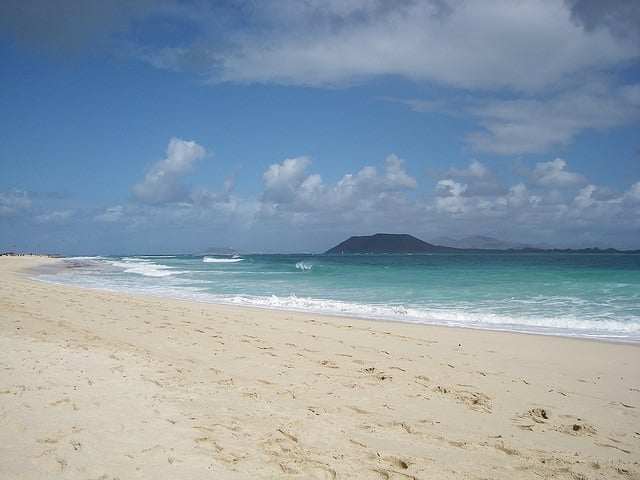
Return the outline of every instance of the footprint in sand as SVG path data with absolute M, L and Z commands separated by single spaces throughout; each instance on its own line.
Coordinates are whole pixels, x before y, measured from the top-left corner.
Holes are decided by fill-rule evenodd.
M 59 400 L 55 402 L 50 403 L 50 406 L 59 407 L 68 406 L 72 408 L 75 411 L 79 410 L 79 408 L 76 404 L 76 403 L 71 401 L 69 398 L 65 397 L 65 398 Z
M 513 418 L 515 425 L 519 428 L 526 431 L 532 431 L 539 425 L 546 424 L 550 417 L 549 411 L 543 408 L 538 407 L 528 410 L 528 411 Z
M 573 436 L 594 436 L 597 432 L 596 428 L 592 425 L 579 418 L 568 416 L 563 416 L 567 419 L 571 420 L 569 424 L 564 424 L 558 427 L 557 430 L 565 434 Z
M 386 457 L 383 459 L 385 463 L 381 468 L 375 468 L 369 471 L 378 477 L 386 480 L 399 479 L 415 479 L 416 477 L 404 472 L 410 469 L 411 464 L 407 461 L 396 457 Z
M 335 361 L 329 360 L 323 360 L 319 362 L 320 365 L 327 368 L 331 368 L 335 369 L 339 368 Z
M 375 367 L 369 367 L 362 369 L 362 371 L 367 374 L 372 375 L 376 378 L 381 381 L 387 380 L 391 380 L 393 377 L 389 375 L 382 371 L 377 370 Z
M 539 431 L 552 430 L 557 431 L 567 435 L 576 436 L 594 436 L 597 432 L 596 428 L 583 419 L 570 415 L 553 415 L 546 409 L 539 407 L 528 410 L 528 411 L 513 418 L 515 426 L 523 430 L 528 431 L 541 430 Z
M 451 396 L 456 402 L 474 410 L 486 413 L 491 413 L 492 411 L 490 398 L 486 395 L 480 392 L 451 388 L 449 387 L 437 386 L 434 391 L 441 394 Z

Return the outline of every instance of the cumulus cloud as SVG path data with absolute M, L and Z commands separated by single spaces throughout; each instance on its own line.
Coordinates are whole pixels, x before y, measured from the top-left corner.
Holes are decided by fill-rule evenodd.
M 159 204 L 183 201 L 188 198 L 190 192 L 188 187 L 183 182 L 184 176 L 192 172 L 196 161 L 205 157 L 207 154 L 204 148 L 193 141 L 187 141 L 172 137 L 167 148 L 166 157 L 152 165 L 142 182 L 136 184 L 133 188 L 133 196 L 139 202 L 147 204 Z
M 407 225 L 413 217 L 415 225 L 425 224 L 425 238 L 432 238 L 438 235 L 463 236 L 478 232 L 531 244 L 546 244 L 556 246 L 602 246 L 613 245 L 622 248 L 637 248 L 637 240 L 640 230 L 640 216 L 637 206 L 640 202 L 640 182 L 635 183 L 622 193 L 606 186 L 588 184 L 582 174 L 571 171 L 564 160 L 557 159 L 547 162 L 540 162 L 530 169 L 516 172 L 516 181 L 491 194 L 472 190 L 473 181 L 478 181 L 478 176 L 485 178 L 495 178 L 496 166 L 481 169 L 472 161 L 466 169 L 451 169 L 445 173 L 448 177 L 438 179 L 429 198 L 415 202 L 404 211 Z M 560 243 L 559 239 L 564 239 L 566 243 Z
M 640 236 L 640 182 L 634 182 L 621 191 L 588 180 L 559 158 L 514 171 L 494 193 L 478 190 L 477 185 L 493 181 L 500 173 L 500 166 L 471 160 L 465 168 L 451 168 L 437 175 L 432 190 L 405 172 L 403 160 L 391 154 L 379 166 L 369 165 L 329 183 L 313 170 L 313 164 L 307 156 L 289 158 L 269 166 L 262 175 L 263 190 L 254 198 L 233 194 L 234 180 L 229 178 L 216 193 L 203 188 L 195 189 L 179 201 L 156 203 L 133 202 L 111 206 L 96 213 L 55 209 L 49 212 L 34 208 L 25 192 L 13 190 L 0 194 L 0 212 L 8 225 L 32 223 L 42 229 L 52 222 L 65 222 L 65 235 L 87 219 L 93 220 L 96 234 L 115 242 L 126 232 L 127 242 L 138 236 L 140 245 L 146 245 L 149 237 L 161 238 L 169 232 L 190 231 L 189 239 L 172 238 L 176 247 L 187 241 L 196 248 L 210 245 L 212 233 L 239 248 L 309 249 L 321 250 L 346 235 L 374 233 L 378 231 L 401 232 L 407 231 L 427 240 L 442 235 L 461 237 L 479 233 L 531 244 L 546 243 L 555 246 L 584 246 L 581 239 L 602 247 L 638 248 L 637 240 Z M 176 140 L 165 158 L 151 168 L 174 173 L 178 179 L 203 153 L 196 144 Z M 286 240 L 280 234 L 272 246 L 267 240 L 273 233 L 287 231 Z M 4 235 L 11 242 L 8 226 Z M 559 244 L 559 239 L 566 239 L 566 245 Z
M 263 176 L 264 188 L 252 225 L 264 225 L 265 229 L 291 228 L 296 232 L 326 232 L 351 226 L 353 231 L 358 231 L 362 228 L 398 230 L 403 228 L 402 223 L 407 219 L 403 212 L 413 212 L 416 204 L 410 193 L 418 187 L 418 182 L 403 169 L 403 160 L 392 154 L 385 159 L 381 172 L 374 166 L 366 166 L 355 172 L 345 174 L 334 183 L 326 184 L 320 175 L 311 171 L 311 161 L 305 157 L 291 159 L 270 166 Z
M 467 189 L 467 184 L 461 184 L 450 179 L 444 179 L 437 182 L 434 191 L 434 195 L 437 197 L 460 197 Z
M 459 192 L 466 196 L 488 196 L 504 194 L 506 188 L 502 181 L 498 178 L 483 164 L 476 159 L 472 159 L 466 169 L 451 168 L 447 173 L 447 177 L 451 179 L 461 178 L 465 180 L 464 189 Z M 442 194 L 442 189 L 437 186 L 436 191 Z
M 394 154 L 390 154 L 385 161 L 385 174 L 383 178 L 382 187 L 386 190 L 390 191 L 395 190 L 399 190 L 414 189 L 418 187 L 417 181 L 406 173 L 403 168 L 404 160 L 401 159 Z
M 119 207 L 104 213 L 102 219 L 135 222 L 139 229 L 171 220 L 177 224 L 189 224 L 191 229 L 198 232 L 202 224 L 219 225 L 226 231 L 252 232 L 249 237 L 285 230 L 298 239 L 307 234 L 306 242 L 320 249 L 326 246 L 319 243 L 330 232 L 340 232 L 344 235 L 356 232 L 369 233 L 376 231 L 408 231 L 428 239 L 440 234 L 463 236 L 479 232 L 532 244 L 545 242 L 557 245 L 557 238 L 565 238 L 573 246 L 579 246 L 582 237 L 606 246 L 611 245 L 628 248 L 634 244 L 630 238 L 640 230 L 640 217 L 635 211 L 640 201 L 640 182 L 635 183 L 622 193 L 587 181 L 583 175 L 570 169 L 565 161 L 559 158 L 513 172 L 516 181 L 497 180 L 499 171 L 497 165 L 489 166 L 474 159 L 464 168 L 452 168 L 440 174 L 432 190 L 419 195 L 421 184 L 404 170 L 404 160 L 391 153 L 382 163 L 382 169 L 371 164 L 355 172 L 345 174 L 333 183 L 326 183 L 320 175 L 314 172 L 309 157 L 293 157 L 270 165 L 262 175 L 263 189 L 257 200 L 235 196 L 224 188 L 217 194 L 199 188 L 182 202 L 163 205 L 161 209 L 142 205 L 123 216 Z M 490 184 L 499 185 L 493 192 L 480 187 Z M 604 231 L 598 236 L 600 226 Z
M 310 159 L 306 157 L 288 158 L 281 164 L 272 164 L 267 171 L 263 174 L 264 190 L 264 200 L 271 201 L 277 203 L 290 203 L 295 199 L 306 176 L 306 170 L 310 163 Z
M 196 205 L 209 205 L 213 203 L 228 203 L 234 201 L 233 192 L 235 185 L 235 179 L 232 177 L 228 177 L 223 183 L 221 189 L 217 192 L 211 192 L 206 188 L 198 188 L 190 194 L 189 201 Z
M 518 183 L 518 184 L 511 186 L 507 195 L 505 199 L 506 204 L 516 208 L 520 208 L 525 205 L 529 200 L 526 187 L 523 183 Z
M 383 198 L 388 198 L 396 193 L 409 191 L 418 187 L 417 181 L 406 173 L 402 167 L 404 161 L 392 153 L 385 160 L 385 169 L 383 175 L 379 175 L 377 169 L 373 166 L 366 166 L 354 174 L 346 174 L 332 187 L 327 191 L 330 198 L 347 200 L 353 202 L 365 199 L 370 202 Z
M 453 177 L 470 177 L 479 179 L 483 179 L 489 177 L 489 169 L 476 159 L 472 159 L 466 169 L 458 169 L 454 167 L 450 169 L 448 174 Z
M 554 161 L 548 162 L 537 163 L 534 169 L 531 173 L 531 178 L 534 185 L 544 187 L 558 188 L 573 187 L 584 184 L 586 180 L 583 175 L 568 170 L 566 162 L 560 158 L 556 158 Z
M 264 187 L 263 201 L 280 205 L 291 204 L 291 208 L 310 208 L 315 209 L 324 205 L 354 208 L 363 203 L 369 204 L 387 199 L 400 192 L 405 192 L 417 188 L 417 181 L 402 168 L 404 161 L 392 153 L 384 161 L 384 172 L 381 176 L 374 166 L 366 166 L 357 172 L 345 174 L 333 186 L 326 186 L 319 174 L 307 174 L 307 170 L 311 163 L 310 159 L 306 157 L 287 159 L 281 164 L 272 164 L 263 176 Z

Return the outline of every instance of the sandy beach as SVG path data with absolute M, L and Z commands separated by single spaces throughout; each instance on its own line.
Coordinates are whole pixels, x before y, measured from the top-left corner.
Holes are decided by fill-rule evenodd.
M 78 478 L 83 479 L 253 479 L 258 478 L 337 479 L 636 479 L 640 478 L 640 345 L 508 333 L 446 328 L 224 306 L 79 289 L 32 281 L 22 269 L 60 261 L 43 257 L 4 257 L 0 261 L 0 479 Z

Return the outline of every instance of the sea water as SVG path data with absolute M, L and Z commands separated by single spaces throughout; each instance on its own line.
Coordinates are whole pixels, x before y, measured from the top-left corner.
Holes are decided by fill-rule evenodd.
M 218 303 L 351 316 L 380 320 L 596 338 L 640 343 L 640 255 L 626 254 L 506 253 L 500 254 L 367 255 L 257 255 L 223 256 L 188 255 L 66 258 L 62 269 L 52 272 L 42 272 L 37 276 L 40 280 L 98 289 Z

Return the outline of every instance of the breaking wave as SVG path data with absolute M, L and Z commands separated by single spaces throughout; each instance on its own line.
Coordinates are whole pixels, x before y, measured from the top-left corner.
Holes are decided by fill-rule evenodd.
M 244 260 L 245 259 L 237 257 L 229 258 L 222 258 L 208 257 L 204 257 L 203 260 L 204 263 L 236 263 L 240 262 Z
M 135 274 L 147 277 L 165 277 L 178 274 L 182 272 L 165 265 L 155 263 L 150 260 L 139 258 L 126 258 L 119 261 L 110 261 L 111 264 L 116 267 L 122 268 L 124 273 L 128 273 Z

